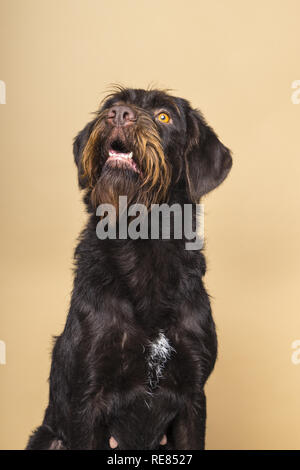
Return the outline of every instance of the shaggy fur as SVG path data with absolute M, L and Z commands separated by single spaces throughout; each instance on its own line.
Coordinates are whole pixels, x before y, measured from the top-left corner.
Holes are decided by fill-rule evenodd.
M 192 108 L 187 101 L 158 90 L 149 91 L 119 88 L 105 100 L 95 117 L 77 136 L 74 142 L 74 156 L 78 171 L 79 185 L 83 190 L 89 218 L 75 252 L 76 270 L 70 308 L 63 333 L 56 339 L 52 359 L 49 402 L 42 425 L 30 437 L 27 449 L 109 449 L 109 439 L 112 435 L 119 444 L 118 449 L 158 449 L 162 436 L 166 434 L 168 442 L 164 449 L 204 449 L 206 410 L 204 385 L 214 366 L 217 350 L 217 341 L 209 300 L 202 281 L 205 271 L 205 260 L 201 251 L 189 251 L 185 249 L 185 239 L 131 240 L 99 240 L 96 235 L 96 226 L 99 220 L 95 213 L 96 206 L 103 202 L 117 205 L 118 195 L 126 195 L 130 204 L 136 202 L 145 204 L 150 212 L 152 203 L 197 204 L 202 196 L 218 186 L 226 178 L 232 163 L 229 150 L 223 145 L 198 111 Z M 133 166 L 112 164 L 107 160 L 111 149 L 118 152 L 133 152 Z M 161 116 L 162 111 L 169 116 L 169 123 Z

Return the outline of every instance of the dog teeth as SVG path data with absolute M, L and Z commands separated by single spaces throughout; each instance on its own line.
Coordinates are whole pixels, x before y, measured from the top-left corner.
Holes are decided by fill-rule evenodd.
M 109 157 L 114 157 L 128 159 L 132 159 L 133 155 L 133 152 L 128 153 L 124 153 L 113 151 L 109 151 Z
M 122 162 L 127 161 L 130 166 L 132 167 L 135 172 L 140 173 L 139 169 L 138 169 L 136 164 L 133 160 L 133 152 L 125 153 L 117 152 L 119 151 L 110 150 L 108 159 L 109 161 Z

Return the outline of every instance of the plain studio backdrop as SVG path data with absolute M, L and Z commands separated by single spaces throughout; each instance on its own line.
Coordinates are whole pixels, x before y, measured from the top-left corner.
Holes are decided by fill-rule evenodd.
M 206 387 L 208 400 L 207 449 L 299 449 L 300 395 L 300 365 L 291 344 L 300 338 L 300 249 L 300 158 L 299 143 L 300 104 L 292 84 L 300 78 L 300 0 L 269 0 L 246 2 L 235 0 L 192 1 L 172 0 L 0 0 L 0 80 L 6 84 L 6 104 L 0 104 L 1 206 L 1 296 L 0 339 L 6 347 L 6 364 L 0 364 L 0 449 L 22 449 L 34 427 L 40 424 L 47 401 L 52 337 L 61 333 L 66 318 L 72 285 L 72 256 L 78 234 L 85 220 L 72 153 L 72 139 L 91 117 L 111 82 L 141 88 L 152 84 L 173 90 L 173 94 L 189 99 L 194 106 L 200 108 L 221 139 L 233 152 L 234 164 L 231 174 L 222 186 L 205 198 L 205 249 L 208 267 L 205 283 L 210 294 L 219 340 L 219 359 Z

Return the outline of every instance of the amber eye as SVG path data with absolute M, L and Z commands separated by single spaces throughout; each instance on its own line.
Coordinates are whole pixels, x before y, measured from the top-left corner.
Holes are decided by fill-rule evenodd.
M 158 119 L 159 121 L 164 123 L 168 123 L 170 120 L 170 118 L 168 114 L 164 112 L 160 113 L 159 112 Z

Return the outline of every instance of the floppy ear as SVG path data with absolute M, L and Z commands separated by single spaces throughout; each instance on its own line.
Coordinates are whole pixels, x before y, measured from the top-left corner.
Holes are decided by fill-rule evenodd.
M 187 117 L 187 133 L 188 137 L 187 144 L 187 149 L 185 155 L 187 184 L 191 200 L 198 203 L 202 196 L 215 188 L 225 179 L 231 168 L 232 164 L 232 160 L 230 152 L 219 140 L 215 133 L 206 123 L 204 119 L 197 110 L 191 110 Z
M 81 189 L 87 188 L 88 184 L 87 178 L 83 177 L 82 159 L 83 151 L 87 143 L 95 123 L 98 119 L 94 119 L 94 120 L 88 123 L 78 134 L 75 138 L 73 144 L 73 149 L 74 159 L 76 164 L 78 168 L 78 182 Z

